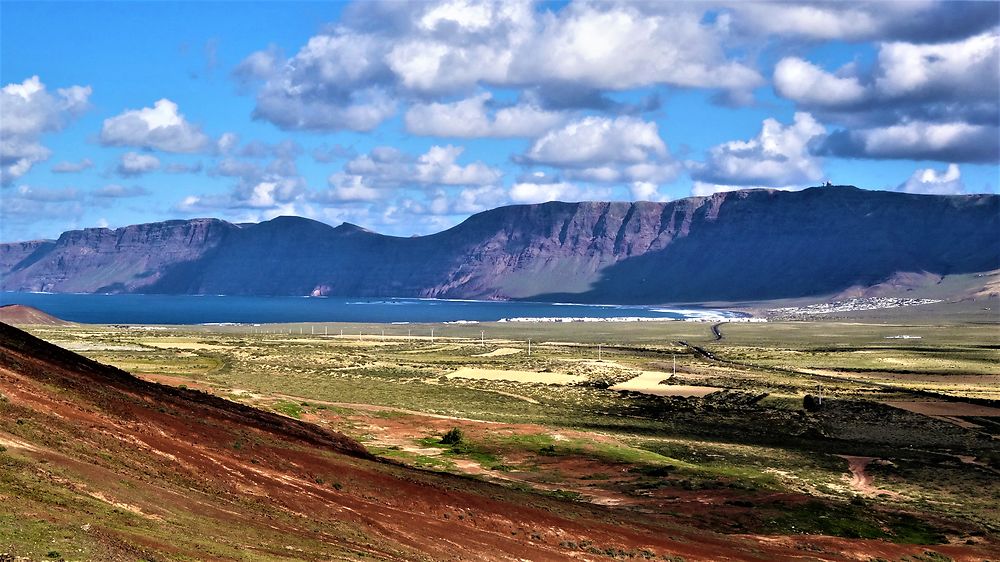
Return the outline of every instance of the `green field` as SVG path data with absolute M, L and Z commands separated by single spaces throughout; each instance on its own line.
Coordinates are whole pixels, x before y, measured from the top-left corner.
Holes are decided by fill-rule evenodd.
M 629 323 L 491 323 L 464 325 L 297 324 L 293 325 L 132 328 L 93 326 L 31 329 L 35 334 L 101 361 L 166 384 L 189 386 L 328 426 L 356 438 L 376 454 L 427 469 L 453 471 L 561 497 L 674 513 L 704 527 L 717 526 L 734 531 L 818 533 L 922 543 L 973 540 L 1000 532 L 996 506 L 1000 501 L 1000 407 L 1000 352 L 997 323 L 974 321 L 821 320 L 721 325 L 722 339 L 716 339 L 710 324 L 685 322 Z M 663 397 L 609 388 L 644 373 L 673 385 L 718 388 L 706 395 Z M 846 458 L 864 457 L 865 484 L 853 480 Z M 461 444 L 440 444 L 441 435 L 450 427 L 463 428 Z M 576 375 L 573 385 L 529 382 L 534 373 L 540 381 Z M 495 371 L 523 371 L 520 382 L 495 379 Z M 691 505 L 707 498 L 721 510 L 692 510 Z M 803 408 L 806 394 L 823 397 L 821 407 Z M 489 378 L 448 377 L 461 367 Z M 749 519 L 725 511 L 753 506 Z

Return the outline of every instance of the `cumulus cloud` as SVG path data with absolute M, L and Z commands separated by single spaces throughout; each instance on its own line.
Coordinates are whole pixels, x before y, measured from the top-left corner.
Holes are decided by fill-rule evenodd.
M 999 160 L 1000 114 L 1000 32 L 994 30 L 951 42 L 923 44 L 896 41 L 880 43 L 877 64 L 868 72 L 863 73 L 851 64 L 832 74 L 802 59 L 785 57 L 775 68 L 775 89 L 779 94 L 816 113 L 826 120 L 838 122 L 846 128 L 835 133 L 820 148 L 822 153 L 840 156 L 868 158 L 932 159 L 947 162 L 995 162 Z
M 0 183 L 6 185 L 27 173 L 35 164 L 48 158 L 52 152 L 39 142 L 43 134 L 60 131 L 72 120 L 89 108 L 89 98 L 92 91 L 89 86 L 74 86 L 58 89 L 52 94 L 37 76 L 33 76 L 20 83 L 11 83 L 0 89 L 0 169 Z
M 455 163 L 464 150 L 464 147 L 448 145 L 446 146 L 433 146 L 424 154 L 418 157 L 415 167 L 416 174 L 415 179 L 422 184 L 431 185 L 483 185 L 495 183 L 500 179 L 502 174 L 497 170 L 482 163 L 477 162 L 463 166 Z
M 122 176 L 136 176 L 151 172 L 159 169 L 160 163 L 159 159 L 152 155 L 133 152 L 128 152 L 122 155 L 119 163 L 116 169 L 117 173 Z
M 995 101 L 1000 93 L 1000 32 L 993 31 L 949 43 L 931 44 L 917 44 L 898 42 L 880 44 L 877 64 L 869 76 L 860 76 L 852 64 L 835 74 L 831 74 L 807 61 L 794 57 L 783 58 L 775 67 L 774 79 L 776 91 L 784 97 L 806 106 L 836 110 L 858 105 L 862 101 L 880 105 L 914 103 Z
M 1000 137 L 996 126 L 976 125 L 962 122 L 940 123 L 921 121 L 913 121 L 890 126 L 851 130 L 840 130 L 828 136 L 815 150 L 820 154 L 850 158 L 933 160 L 939 161 L 983 163 L 996 162 L 1000 156 Z
M 756 137 L 746 141 L 732 141 L 718 145 L 709 150 L 707 162 L 692 164 L 692 177 L 697 181 L 707 184 L 742 186 L 786 186 L 814 182 L 823 176 L 821 162 L 809 153 L 809 143 L 824 134 L 826 129 L 808 113 L 795 113 L 793 124 L 784 125 L 774 119 L 767 119 L 763 122 L 761 131 Z
M 582 187 L 571 183 L 563 182 L 540 183 L 526 182 L 516 182 L 509 191 L 509 197 L 514 203 L 531 204 L 555 201 L 605 200 L 610 198 L 611 192 L 610 188 L 588 187 Z
M 177 104 L 167 99 L 160 99 L 152 106 L 136 110 L 128 110 L 119 115 L 109 118 L 104 121 L 100 135 L 101 144 L 112 146 L 130 146 L 176 153 L 191 153 L 203 151 L 212 146 L 211 140 L 203 133 L 199 127 L 187 121 L 179 111 Z
M 898 39 L 925 42 L 940 42 L 970 35 L 997 25 L 1000 12 L 988 2 L 970 2 L 957 9 L 950 2 L 901 0 L 882 0 L 859 2 L 731 2 L 721 15 L 735 31 L 750 37 L 771 36 L 792 37 L 818 41 L 833 40 L 853 41 Z
M 254 115 L 285 129 L 369 131 L 396 112 L 398 100 L 464 94 L 484 86 L 532 89 L 542 92 L 578 90 L 598 93 L 661 85 L 748 92 L 764 82 L 760 74 L 746 63 L 733 59 L 722 42 L 726 30 L 705 22 L 703 10 L 682 8 L 654 13 L 639 5 L 573 3 L 557 10 L 539 10 L 530 2 L 473 2 L 462 0 L 406 4 L 367 2 L 349 7 L 340 23 L 313 37 L 293 56 L 285 59 L 274 47 L 251 54 L 237 67 L 236 76 L 245 85 L 256 85 L 257 102 Z M 555 119 L 541 108 L 523 104 L 479 118 L 472 127 L 453 122 L 441 136 L 526 136 L 521 122 Z M 413 107 L 407 123 L 416 131 L 431 133 L 433 115 L 459 115 L 477 110 L 477 98 L 460 103 L 440 104 L 424 101 Z
M 84 171 L 93 167 L 93 162 L 89 158 L 85 158 L 77 162 L 63 161 L 56 164 L 51 168 L 54 173 L 61 173 L 65 174 L 70 173 L 78 173 Z
M 636 181 L 631 184 L 630 188 L 630 192 L 633 200 L 638 201 L 645 201 L 664 202 L 670 200 L 669 196 L 660 193 L 659 188 L 655 183 L 642 181 Z
M 497 109 L 491 112 L 488 105 L 492 98 L 491 93 L 483 93 L 452 103 L 423 103 L 413 105 L 405 114 L 405 123 L 408 131 L 415 135 L 467 138 L 498 137 L 535 137 L 564 121 L 565 117 L 561 112 L 548 111 L 529 103 L 522 103 Z
M 327 203 L 373 201 L 380 200 L 384 196 L 379 190 L 366 184 L 362 176 L 346 174 L 339 172 L 331 175 L 328 179 L 329 188 L 315 195 L 312 200 L 321 203 Z
M 764 83 L 757 71 L 742 63 L 727 59 L 719 40 L 725 30 L 707 28 L 701 12 L 680 7 L 658 13 L 644 12 L 639 5 L 574 3 L 555 14 L 549 13 L 541 16 L 537 32 L 529 35 L 512 62 L 511 79 L 521 82 L 564 82 L 610 90 L 623 90 L 655 84 L 746 91 Z
M 986 99 L 995 101 L 1000 93 L 1000 32 L 993 31 L 955 42 L 938 44 L 914 44 L 902 42 L 885 43 L 879 48 L 878 65 L 874 86 L 882 99 L 902 99 L 911 98 L 926 100 L 939 97 L 951 100 L 974 99 Z
M 926 194 L 947 195 L 963 193 L 965 189 L 961 177 L 961 173 L 958 165 L 953 163 L 948 165 L 946 169 L 938 171 L 932 168 L 917 169 L 908 180 L 898 186 L 898 190 L 909 193 Z
M 377 147 L 368 154 L 362 155 L 348 162 L 343 169 L 346 173 L 363 177 L 366 183 L 373 186 L 394 187 L 405 185 L 427 186 L 442 185 L 483 185 L 498 182 L 502 175 L 500 171 L 481 162 L 462 165 L 457 162 L 465 148 L 446 144 L 445 146 L 433 146 L 425 153 L 415 158 L 393 147 Z
M 839 76 L 828 73 L 812 63 L 796 57 L 790 57 L 781 60 L 776 66 L 774 72 L 774 89 L 783 97 L 808 105 L 833 106 L 841 106 L 855 104 L 866 98 L 868 92 L 856 76 Z
M 588 116 L 549 132 L 534 142 L 523 158 L 524 162 L 561 167 L 593 168 L 613 164 L 635 164 L 667 157 L 667 148 L 660 136 L 655 122 L 648 122 L 632 117 L 620 117 L 613 119 L 602 117 Z

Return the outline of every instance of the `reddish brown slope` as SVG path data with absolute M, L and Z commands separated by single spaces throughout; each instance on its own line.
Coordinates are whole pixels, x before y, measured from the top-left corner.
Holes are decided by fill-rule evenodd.
M 355 441 L 312 425 L 230 402 L 198 391 L 171 388 L 144 381 L 46 343 L 12 327 L 0 324 L 0 444 L 7 448 L 0 456 L 0 551 L 42 557 L 57 544 L 65 558 L 115 560 L 194 558 L 198 559 L 307 560 L 354 559 L 364 556 L 392 560 L 519 560 L 607 559 L 607 553 L 679 555 L 688 560 L 800 560 L 803 541 L 822 546 L 830 559 L 848 559 L 861 552 L 895 558 L 920 550 L 864 540 L 855 543 L 814 537 L 801 539 L 732 537 L 680 527 L 663 518 L 560 501 L 463 478 L 417 471 L 374 460 Z M 953 549 L 936 548 L 954 556 Z
M 31 325 L 66 326 L 73 325 L 71 323 L 46 313 L 43 311 L 33 307 L 24 305 L 13 304 L 0 306 L 0 322 L 16 326 L 20 325 L 24 326 Z

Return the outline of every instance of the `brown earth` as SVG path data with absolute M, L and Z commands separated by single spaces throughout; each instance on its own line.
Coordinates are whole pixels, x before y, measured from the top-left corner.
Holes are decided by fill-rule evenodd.
M 48 314 L 36 308 L 29 306 L 16 304 L 0 306 L 0 322 L 16 326 L 23 325 L 70 326 L 74 324 Z
M 320 560 L 370 558 L 392 560 L 603 560 L 613 556 L 681 556 L 686 560 L 799 560 L 803 559 L 858 560 L 877 555 L 893 559 L 922 552 L 924 547 L 825 537 L 727 535 L 682 525 L 673 517 L 560 500 L 464 477 L 420 471 L 375 458 L 354 440 L 312 424 L 236 403 L 202 392 L 152 383 L 46 343 L 10 326 L 0 324 L 0 435 L 7 451 L 0 455 L 0 468 L 22 463 L 17 473 L 0 474 L 0 494 L 15 516 L 80 533 L 97 546 L 96 559 L 115 560 L 195 558 L 200 560 L 253 559 Z M 982 560 L 996 553 L 987 546 L 941 545 L 932 548 L 957 560 Z M 20 544 L 0 544 L 17 556 Z M 38 485 L 17 487 L 28 478 Z

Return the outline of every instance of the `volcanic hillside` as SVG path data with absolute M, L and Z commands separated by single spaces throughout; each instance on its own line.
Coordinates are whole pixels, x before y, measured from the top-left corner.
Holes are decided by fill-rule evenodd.
M 605 559 L 605 552 L 676 554 L 688 559 L 775 559 L 775 552 L 763 552 L 760 541 L 680 528 L 666 520 L 549 498 L 455 476 L 418 471 L 374 459 L 357 443 L 346 437 L 294 419 L 240 405 L 199 391 L 157 385 L 46 343 L 15 328 L 0 323 L 0 496 L 5 506 L 0 518 L 0 551 L 39 559 L 47 555 L 74 560 L 198 559 L 309 560 L 354 559 L 361 557 L 400 560 L 564 560 L 571 553 L 582 559 Z M 602 555 L 579 551 L 580 543 L 592 545 Z M 793 546 L 777 548 L 791 556 Z
M 819 548 L 829 560 L 855 560 L 864 553 L 897 557 L 921 552 L 919 546 L 813 536 L 727 535 L 681 525 L 673 516 L 604 507 L 522 491 L 465 477 L 416 470 L 372 457 L 356 441 L 314 425 L 232 402 L 200 391 L 158 385 L 52 345 L 8 325 L 0 326 L 0 556 L 76 560 L 337 560 L 341 559 L 430 560 L 606 560 L 617 558 L 708 560 L 800 560 L 804 549 Z M 963 560 L 971 559 L 969 548 L 942 544 L 934 549 Z
M 57 326 L 71 326 L 73 324 L 44 312 L 36 308 L 29 306 L 14 304 L 8 305 L 0 306 L 0 322 L 16 326 L 21 325 L 25 326 L 34 325 Z

